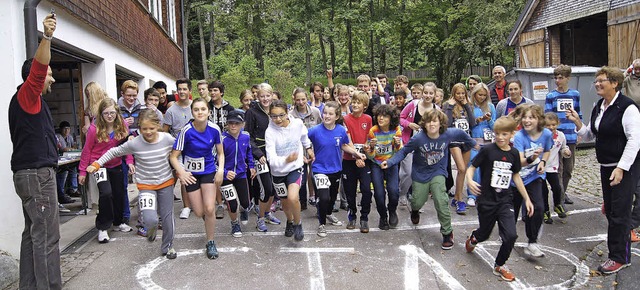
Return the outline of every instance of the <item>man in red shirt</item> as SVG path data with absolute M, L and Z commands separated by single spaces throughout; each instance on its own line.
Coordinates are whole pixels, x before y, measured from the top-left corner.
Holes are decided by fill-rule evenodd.
M 506 71 L 504 67 L 499 65 L 493 68 L 493 77 L 496 82 L 489 86 L 491 100 L 495 107 L 499 101 L 507 97 L 506 85 L 507 83 L 505 79 Z
M 15 191 L 22 201 L 25 227 L 22 236 L 20 256 L 20 289 L 62 289 L 60 265 L 59 238 L 60 240 L 58 205 L 55 169 L 58 159 L 54 126 L 50 110 L 42 95 L 49 93 L 54 80 L 49 64 L 51 57 L 50 45 L 56 26 L 55 14 L 49 14 L 43 21 L 43 37 L 33 58 L 24 62 L 22 69 L 23 84 L 19 86 L 9 105 L 9 124 L 13 150 L 11 161 Z

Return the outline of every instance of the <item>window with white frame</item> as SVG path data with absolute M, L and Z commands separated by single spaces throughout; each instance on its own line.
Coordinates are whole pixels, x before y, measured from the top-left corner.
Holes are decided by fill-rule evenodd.
M 161 25 L 163 24 L 162 9 L 161 0 L 149 0 L 148 3 L 149 10 L 151 14 Z
M 176 11 L 175 0 L 167 0 L 167 6 L 168 28 L 168 32 L 170 36 L 173 40 L 177 40 L 176 25 Z

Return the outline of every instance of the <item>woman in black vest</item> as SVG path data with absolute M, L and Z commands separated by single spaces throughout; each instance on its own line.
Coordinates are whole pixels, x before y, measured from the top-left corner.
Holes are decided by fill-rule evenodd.
M 619 92 L 624 78 L 622 73 L 618 68 L 602 67 L 596 74 L 596 79 L 594 84 L 597 94 L 602 97 L 593 109 L 589 125 L 585 126 L 580 120 L 577 112 L 571 108 L 566 117 L 575 123 L 578 134 L 584 141 L 596 138 L 596 157 L 601 166 L 600 169 L 603 194 L 603 209 L 608 221 L 608 236 L 607 240 L 609 251 L 608 259 L 597 269 L 604 274 L 614 273 L 630 265 L 630 251 L 631 207 L 633 199 L 633 195 L 640 172 L 636 167 L 640 145 L 640 128 L 636 123 L 640 116 L 640 112 L 633 101 Z

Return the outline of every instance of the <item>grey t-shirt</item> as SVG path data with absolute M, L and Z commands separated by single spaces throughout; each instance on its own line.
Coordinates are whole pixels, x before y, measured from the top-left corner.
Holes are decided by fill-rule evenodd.
M 191 105 L 184 108 L 176 103 L 169 108 L 168 108 L 164 116 L 163 124 L 171 126 L 169 132 L 175 139 L 181 130 L 192 118 Z

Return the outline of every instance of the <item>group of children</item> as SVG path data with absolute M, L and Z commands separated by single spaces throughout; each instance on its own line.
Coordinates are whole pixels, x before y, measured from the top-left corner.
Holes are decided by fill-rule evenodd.
M 367 74 L 357 77 L 357 87 L 351 92 L 348 86 L 334 85 L 328 70 L 329 91 L 317 82 L 310 87 L 311 101 L 304 89 L 294 89 L 291 106 L 274 97 L 274 92 L 268 84 L 261 84 L 240 94 L 242 108 L 235 110 L 222 100 L 225 86 L 218 82 L 206 83 L 209 95 L 190 100 L 190 82 L 183 78 L 176 82 L 178 93 L 160 120 L 157 104 L 147 103 L 147 109 L 137 114 L 136 130 L 129 136 L 130 123 L 125 121 L 118 106 L 108 97 L 100 102 L 88 131 L 80 165 L 80 183 L 84 183 L 87 173 L 93 174 L 100 190 L 100 210 L 96 221 L 99 242 L 109 242 L 107 230 L 113 224 L 123 231 L 131 230 L 122 216 L 124 186 L 121 156 L 126 156 L 125 161 L 138 186 L 141 224 L 149 241 L 153 241 L 161 224 L 163 232 L 161 251 L 169 260 L 177 257 L 174 248 L 173 190 L 175 175 L 184 187 L 185 209 L 204 219 L 207 242 L 205 252 L 212 259 L 219 257 L 214 240 L 216 203 L 225 203 L 231 219 L 231 232 L 234 237 L 242 237 L 241 224 L 247 224 L 249 210 L 257 208 L 257 231 L 267 232 L 267 224 L 282 223 L 270 212 L 274 198 L 279 199 L 286 217 L 285 236 L 303 241 L 301 214 L 314 194 L 318 221 L 317 236 L 327 237 L 326 224 L 342 225 L 331 212 L 339 194 L 343 190 L 348 212 L 347 230 L 358 227 L 358 208 L 360 208 L 359 231 L 369 233 L 369 215 L 373 198 L 379 217 L 378 229 L 387 230 L 399 226 L 397 207 L 408 199 L 412 224 L 419 224 L 421 207 L 432 197 L 443 237 L 442 248 L 448 250 L 454 246 L 448 191 L 455 183 L 455 194 L 451 204 L 459 214 L 465 214 L 467 205 L 477 207 L 480 224 L 471 234 L 466 243 L 466 250 L 471 253 L 477 243 L 487 240 L 497 221 L 503 243 L 496 259 L 494 273 L 511 282 L 516 278 L 504 265 L 517 239 L 515 224 L 522 204 L 528 245 L 524 252 L 534 257 L 544 256 L 537 243 L 542 222 L 553 223 L 549 211 L 547 181 L 553 190 L 554 211 L 562 218 L 566 217 L 563 202 L 564 191 L 558 176 L 558 160 L 571 155 L 562 132 L 555 129 L 562 123 L 555 112 L 544 113 L 539 105 L 523 104 L 499 119 L 488 87 L 475 77 L 467 84 L 454 84 L 449 100 L 442 101 L 442 91 L 434 83 L 416 84 L 409 89 L 406 77 L 397 77 L 395 92 L 386 91 L 386 76 L 381 75 L 372 80 Z M 459 172 L 453 183 L 451 159 Z M 468 198 L 463 200 L 465 180 L 468 187 Z M 361 196 L 358 203 L 358 182 Z M 159 92 L 149 91 L 151 97 Z

